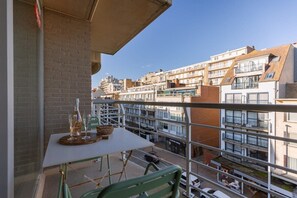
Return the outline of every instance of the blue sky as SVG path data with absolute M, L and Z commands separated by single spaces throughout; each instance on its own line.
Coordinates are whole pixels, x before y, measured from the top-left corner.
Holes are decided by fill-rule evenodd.
M 113 56 L 109 55 L 102 55 L 102 68 L 98 73 L 92 76 L 92 87 L 98 86 L 102 78 L 109 74 L 114 75 L 117 79 L 128 78 L 136 80 L 148 72 L 155 71 L 159 69 L 168 70 L 207 60 L 212 55 L 248 45 L 253 46 L 257 49 L 267 48 L 290 43 L 297 42 L 297 0 L 173 0 L 173 5 Z

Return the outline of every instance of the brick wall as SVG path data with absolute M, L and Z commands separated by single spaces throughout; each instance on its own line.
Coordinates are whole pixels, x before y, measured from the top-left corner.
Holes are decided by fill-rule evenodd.
M 14 1 L 14 98 L 15 96 L 14 105 L 14 118 L 15 130 L 14 128 L 15 136 L 14 142 L 15 155 L 14 153 L 15 173 L 16 177 L 33 173 L 39 171 L 40 165 L 40 147 L 39 143 L 40 137 L 38 117 L 39 119 L 38 90 L 38 80 L 37 47 L 38 43 L 37 41 L 38 31 L 32 6 L 22 3 L 18 1 Z M 17 179 L 15 183 L 19 183 Z
M 51 133 L 60 133 L 69 131 L 68 114 L 72 112 L 76 97 L 80 99 L 80 110 L 83 115 L 83 112 L 90 113 L 91 109 L 91 80 L 90 35 L 90 24 L 87 22 L 75 20 L 65 16 L 46 10 L 44 14 L 44 45 L 45 85 L 44 95 L 45 99 L 45 150 Z
M 220 123 L 220 110 L 216 109 L 198 108 L 191 108 L 191 119 L 192 123 L 209 125 L 211 126 L 215 126 L 219 127 Z M 192 140 L 198 142 L 211 146 L 219 148 L 220 132 L 216 129 L 209 128 L 194 126 L 192 126 Z M 219 103 L 219 87 L 213 86 L 201 86 L 201 95 L 197 97 L 192 97 L 190 102 L 207 103 Z M 210 163 L 210 160 L 214 157 L 213 153 L 206 149 L 203 149 L 203 156 L 202 160 L 206 163 Z M 195 147 L 193 155 L 195 155 Z

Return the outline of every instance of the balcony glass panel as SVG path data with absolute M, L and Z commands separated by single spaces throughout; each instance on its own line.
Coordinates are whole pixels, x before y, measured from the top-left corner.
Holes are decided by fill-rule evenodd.
M 231 88 L 234 89 L 247 89 L 256 88 L 258 87 L 258 83 L 260 76 L 258 75 L 256 76 L 240 77 L 235 78 L 234 83 L 233 83 Z
M 238 133 L 234 133 L 234 140 L 239 141 L 241 142 L 242 138 L 242 135 Z
M 235 73 L 237 74 L 241 73 L 245 73 L 257 71 L 262 71 L 264 66 L 264 64 L 260 63 L 248 62 L 250 63 L 241 64 L 235 69 Z
M 233 139 L 233 133 L 231 132 L 226 132 L 225 135 L 226 138 L 229 139 Z
M 247 143 L 250 144 L 257 145 L 257 137 L 255 136 L 248 135 L 247 138 Z

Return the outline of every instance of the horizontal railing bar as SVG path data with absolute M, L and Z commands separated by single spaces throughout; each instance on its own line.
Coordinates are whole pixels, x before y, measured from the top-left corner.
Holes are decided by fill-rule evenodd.
M 230 129 L 214 126 L 204 124 L 190 123 L 192 122 L 188 123 L 192 126 L 197 126 L 207 128 L 217 129 L 221 131 L 229 131 L 247 135 L 249 135 L 266 138 L 283 141 L 297 143 L 297 139 L 293 139 L 285 137 L 275 136 L 265 134 L 261 133 L 256 133 L 245 131 L 234 129 Z M 123 115 L 140 118 L 143 118 L 156 121 L 161 121 L 180 124 L 185 125 L 186 123 L 184 122 L 169 120 L 158 118 L 148 118 L 144 116 L 135 115 L 131 114 L 120 114 L 121 116 Z
M 169 106 L 186 107 L 199 108 L 220 109 L 241 110 L 265 111 L 288 112 L 297 112 L 297 105 L 286 105 L 266 104 L 234 104 L 214 103 L 189 103 L 169 102 L 150 102 L 132 101 L 128 101 L 114 100 L 114 101 L 110 103 L 127 104 L 137 104 L 141 105 L 162 106 Z M 94 102 L 94 104 L 98 104 L 95 101 Z
M 254 162 L 259 163 L 263 165 L 270 166 L 276 168 L 277 168 L 290 172 L 297 174 L 297 170 L 291 169 L 281 166 L 266 162 L 265 161 L 254 158 L 253 158 L 246 156 L 239 155 L 222 149 L 210 146 L 196 142 L 191 141 L 190 143 L 192 144 L 206 148 L 209 150 L 213 150 L 219 152 L 225 153 L 239 158 L 242 159 L 246 159 Z M 186 143 L 186 141 L 180 138 L 161 132 L 156 132 L 140 129 L 140 130 L 150 133 L 162 136 L 171 138 L 177 140 L 181 142 Z M 131 128 L 139 130 L 139 128 L 132 127 L 128 126 L 125 125 L 126 128 Z
M 126 114 L 120 114 L 121 116 L 123 115 L 128 116 L 141 118 L 154 121 L 162 121 L 167 122 L 180 124 L 185 125 L 185 122 L 179 121 L 169 120 L 160 118 L 156 118 L 145 116 L 138 115 L 134 114 L 130 114 L 124 113 Z
M 142 129 L 140 128 L 132 127 L 128 125 L 120 125 L 120 126 L 133 129 L 138 130 L 139 130 L 149 133 L 157 135 L 164 137 L 167 137 L 181 142 L 185 143 L 185 139 L 184 141 L 182 138 L 168 134 L 165 133 L 160 131 L 156 132 L 151 131 Z
M 235 129 L 231 129 L 225 128 L 214 126 L 202 124 L 191 123 L 189 124 L 193 126 L 197 126 L 201 127 L 217 129 L 221 131 L 229 131 L 243 134 L 255 136 L 260 137 L 272 139 L 288 142 L 290 142 L 297 143 L 297 139 L 292 139 L 284 137 L 277 136 L 273 136 L 259 133 L 256 133 L 245 131 Z
M 207 145 L 196 142 L 191 141 L 190 143 L 198 146 L 205 147 L 210 150 L 215 150 L 215 151 L 224 153 L 232 155 L 241 159 L 243 158 L 259 163 L 267 166 L 271 166 L 275 168 L 277 168 L 290 172 L 297 174 L 297 171 L 293 169 L 291 169 L 281 166 L 269 163 L 262 160 L 258 160 L 258 159 L 240 155 L 230 152 L 223 150 L 219 148 L 208 146 Z M 164 137 L 168 137 L 184 143 L 186 143 L 187 142 L 183 139 L 175 136 L 169 135 L 160 131 L 156 132 L 145 130 L 140 128 L 140 130 L 149 133 L 159 135 Z M 139 128 L 131 127 L 126 125 L 125 127 L 127 128 L 131 128 L 139 130 Z
M 287 198 L 285 197 L 287 196 L 282 196 L 284 195 L 278 193 L 274 191 L 269 190 L 266 188 L 256 184 L 240 178 L 236 176 L 230 174 L 217 169 L 200 162 L 199 162 L 195 160 L 190 160 L 190 162 L 198 164 L 200 166 L 202 166 L 212 171 L 226 175 L 232 178 L 244 183 L 248 185 L 256 188 L 265 192 L 270 193 L 279 197 Z M 228 188 L 224 188 L 227 190 L 232 193 L 234 193 L 237 195 L 242 195 L 235 192 Z M 198 177 L 200 176 L 193 172 L 190 173 Z M 147 152 L 140 150 L 139 151 L 143 153 L 147 153 Z M 219 184 L 221 188 L 224 185 Z M 178 155 L 180 157 L 185 158 L 185 157 Z M 192 189 L 193 188 L 195 187 L 191 185 Z M 141 160 L 140 158 L 136 157 L 136 158 Z M 206 193 L 202 191 L 202 192 L 206 194 Z M 196 188 L 195 188 L 196 190 L 198 189 Z M 160 149 L 162 149 L 161 147 Z
M 269 190 L 266 188 L 256 184 L 240 178 L 236 176 L 225 172 L 202 163 L 195 160 L 190 160 L 191 162 L 200 165 L 198 166 L 203 166 L 203 167 L 218 173 L 220 173 L 227 176 L 237 180 L 244 183 L 248 185 L 256 188 L 265 192 L 273 194 L 279 197 L 287 198 L 285 197 L 287 196 L 282 196 L 284 195 L 278 193 L 274 191 Z M 193 175 L 197 176 L 194 172 Z M 230 188 L 229 190 L 231 190 Z

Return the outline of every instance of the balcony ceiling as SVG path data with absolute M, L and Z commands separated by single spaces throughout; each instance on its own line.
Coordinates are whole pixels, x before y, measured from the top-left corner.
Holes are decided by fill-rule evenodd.
M 44 4 L 45 8 L 54 11 L 82 20 L 91 21 L 91 50 L 108 54 L 114 54 L 119 50 L 160 15 L 171 6 L 171 0 L 44 0 Z

